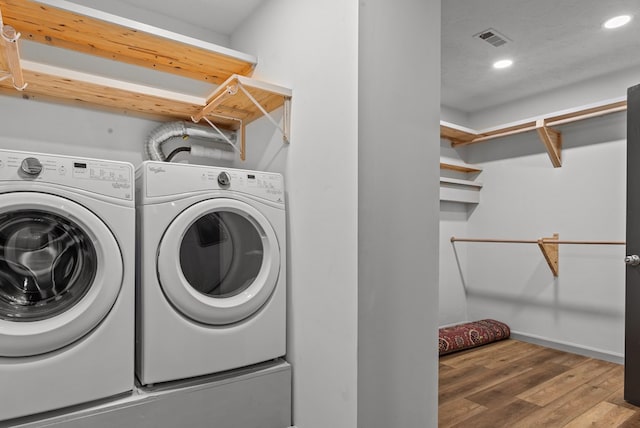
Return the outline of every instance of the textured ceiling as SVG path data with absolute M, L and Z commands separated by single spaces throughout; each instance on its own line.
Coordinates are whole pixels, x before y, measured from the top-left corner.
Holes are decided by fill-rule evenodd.
M 442 0 L 442 105 L 470 113 L 595 77 L 633 67 L 640 67 L 640 0 Z M 510 39 L 506 45 L 495 47 L 472 36 L 489 28 L 495 29 Z M 630 24 L 617 30 L 603 30 L 601 25 L 607 18 L 624 13 L 636 15 Z M 514 65 L 510 69 L 494 70 L 491 63 L 505 56 L 514 59 Z

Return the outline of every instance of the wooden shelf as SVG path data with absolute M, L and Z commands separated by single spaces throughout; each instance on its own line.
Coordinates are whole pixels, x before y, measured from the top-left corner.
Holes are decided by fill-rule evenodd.
M 480 190 L 484 185 L 478 181 L 459 178 L 445 177 L 440 177 L 440 201 L 444 201 L 475 204 L 480 203 Z M 440 158 L 440 168 L 446 170 L 453 171 L 464 174 L 474 174 L 482 171 L 481 167 L 464 163 L 454 159 Z
M 440 134 L 441 138 L 449 140 L 453 147 L 463 146 L 532 131 L 536 131 L 544 144 L 554 167 L 561 167 L 562 136 L 560 131 L 551 127 L 553 127 L 614 113 L 625 111 L 627 106 L 626 97 L 592 104 L 547 115 L 480 131 L 477 131 L 442 121 L 440 123 Z
M 24 39 L 139 66 L 213 84 L 211 92 L 202 96 L 189 95 L 103 76 L 18 59 L 17 67 L 27 85 L 23 90 L 16 90 L 15 79 L 16 71 L 10 70 L 8 43 L 0 41 L 0 70 L 13 75 L 14 79 L 0 80 L 0 94 L 80 105 L 84 107 L 97 107 L 121 113 L 131 113 L 155 119 L 205 120 L 226 129 L 242 129 L 241 159 L 245 158 L 244 126 L 265 115 L 281 130 L 285 141 L 289 142 L 289 103 L 292 95 L 290 89 L 253 79 L 247 76 L 253 71 L 257 61 L 255 57 L 213 44 L 116 16 L 62 0 L 0 0 L 0 24 L 13 27 Z M 279 107 L 284 107 L 283 126 L 278 125 L 268 114 Z
M 4 23 L 13 27 L 27 40 L 76 51 L 209 82 L 213 84 L 220 84 L 233 74 L 248 75 L 253 71 L 257 61 L 255 57 L 199 40 L 62 0 L 0 0 L 0 8 Z
M 440 159 L 440 168 L 442 169 L 466 173 L 477 173 L 482 171 L 482 168 L 480 167 L 451 160 Z
M 477 137 L 477 132 L 471 129 L 467 128 L 444 121 L 440 121 L 440 137 L 449 140 L 453 143 L 463 143 L 471 141 Z

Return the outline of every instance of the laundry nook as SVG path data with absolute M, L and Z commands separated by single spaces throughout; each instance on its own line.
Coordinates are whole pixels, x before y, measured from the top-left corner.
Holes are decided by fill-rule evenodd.
M 640 425 L 640 189 L 640 56 L 635 54 L 640 36 L 640 6 L 637 0 L 448 0 L 444 1 L 302 0 L 0 0 L 0 428 L 406 428 L 630 427 Z

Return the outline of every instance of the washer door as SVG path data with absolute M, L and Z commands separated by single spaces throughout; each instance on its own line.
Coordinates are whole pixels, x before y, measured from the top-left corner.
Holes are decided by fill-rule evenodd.
M 117 299 L 122 282 L 123 266 L 119 247 L 110 230 L 95 214 L 78 204 L 64 198 L 40 193 L 17 192 L 0 195 L 0 357 L 19 357 L 36 355 L 59 349 L 86 335 L 106 316 Z
M 275 288 L 279 274 L 280 262 L 279 247 L 275 233 L 268 221 L 258 210 L 241 201 L 225 198 L 218 198 L 200 202 L 186 209 L 168 227 L 159 245 L 157 265 L 160 284 L 168 300 L 185 316 L 198 322 L 210 325 L 223 325 L 238 322 L 252 315 L 264 305 Z

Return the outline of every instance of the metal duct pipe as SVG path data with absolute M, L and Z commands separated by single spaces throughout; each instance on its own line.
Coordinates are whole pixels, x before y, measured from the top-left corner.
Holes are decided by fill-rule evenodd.
M 162 150 L 162 145 L 168 140 L 175 137 L 185 138 L 190 137 L 207 140 L 212 142 L 229 144 L 216 130 L 209 126 L 205 126 L 183 121 L 165 123 L 152 130 L 145 143 L 145 150 L 149 159 L 157 161 L 166 161 L 167 157 Z M 222 131 L 228 139 L 235 143 L 236 139 L 236 132 L 223 130 Z

